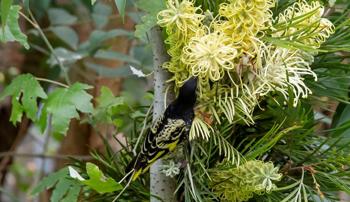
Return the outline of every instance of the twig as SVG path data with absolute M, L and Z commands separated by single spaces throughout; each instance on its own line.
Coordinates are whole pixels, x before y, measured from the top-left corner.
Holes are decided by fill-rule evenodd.
M 69 86 L 59 82 L 53 80 L 42 78 L 36 77 L 36 80 L 45 82 L 53 84 L 67 88 L 69 88 Z
M 57 159 L 64 159 L 75 158 L 81 160 L 92 160 L 93 158 L 92 156 L 86 155 L 63 155 L 57 154 L 53 155 L 41 153 L 19 153 L 11 151 L 7 151 L 9 152 L 0 152 L 0 158 L 5 157 L 9 157 L 28 158 L 41 158 L 46 159 L 44 158 Z
M 41 28 L 36 20 L 34 16 L 30 10 L 28 10 L 28 11 L 30 18 L 29 18 L 24 14 L 21 12 L 19 12 L 21 16 L 31 24 L 37 30 L 44 41 L 46 45 L 49 49 L 51 53 L 57 62 L 64 75 L 66 81 L 68 85 L 71 85 L 71 82 L 69 78 L 67 69 L 57 55 L 55 54 L 54 49 Z
M 143 126 L 140 133 L 136 143 L 134 146 L 133 151 L 133 155 L 135 156 L 137 155 L 136 150 L 140 141 L 142 136 L 143 136 L 145 128 L 146 128 L 147 120 L 148 117 L 150 113 L 153 108 L 153 103 L 149 108 L 146 114 L 143 124 Z

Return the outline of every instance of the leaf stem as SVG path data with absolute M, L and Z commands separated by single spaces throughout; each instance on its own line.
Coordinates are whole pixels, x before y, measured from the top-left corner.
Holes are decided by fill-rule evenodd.
M 69 88 L 69 86 L 65 84 L 52 80 L 43 78 L 36 77 L 36 80 L 45 82 L 54 84 L 65 88 Z

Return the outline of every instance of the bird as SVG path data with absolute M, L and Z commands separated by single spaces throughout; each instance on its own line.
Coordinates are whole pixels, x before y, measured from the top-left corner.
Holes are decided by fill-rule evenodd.
M 142 174 L 148 171 L 151 165 L 158 160 L 174 150 L 176 146 L 187 138 L 194 118 L 195 117 L 194 108 L 196 101 L 197 77 L 190 77 L 179 89 L 179 93 L 176 99 L 171 103 L 167 107 L 163 114 L 156 119 L 148 131 L 140 151 L 128 165 L 125 171 L 127 173 L 132 173 L 131 180 L 134 181 Z

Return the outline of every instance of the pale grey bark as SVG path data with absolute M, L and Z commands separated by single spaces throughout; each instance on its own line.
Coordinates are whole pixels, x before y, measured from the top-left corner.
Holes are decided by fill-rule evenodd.
M 165 102 L 164 104 L 165 93 L 167 86 L 166 79 L 167 81 L 169 77 L 169 73 L 162 69 L 162 64 L 170 59 L 166 51 L 163 40 L 162 35 L 161 29 L 157 26 L 150 31 L 150 40 L 152 44 L 153 51 L 154 71 L 154 100 L 153 121 L 160 115 L 164 112 Z M 175 202 L 176 200 L 174 193 L 176 187 L 176 183 L 175 179 L 165 176 L 161 171 L 162 160 L 158 160 L 151 166 L 150 171 L 150 188 L 151 194 L 160 197 L 161 200 L 151 196 L 151 202 L 158 202 L 162 201 L 167 202 Z M 167 103 L 173 99 L 173 94 L 171 88 L 169 88 L 169 92 L 167 94 Z

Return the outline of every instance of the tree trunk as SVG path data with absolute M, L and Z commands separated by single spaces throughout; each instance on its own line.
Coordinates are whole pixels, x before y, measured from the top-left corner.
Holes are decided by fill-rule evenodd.
M 167 87 L 166 81 L 169 77 L 169 73 L 162 69 L 162 64 L 170 59 L 167 53 L 163 42 L 161 29 L 158 27 L 154 27 L 150 32 L 151 43 L 153 46 L 154 73 L 154 103 L 153 120 L 155 120 L 158 116 L 162 114 L 165 108 L 165 91 Z M 158 160 L 151 166 L 150 171 L 150 187 L 151 195 L 159 196 L 161 200 L 151 196 L 151 202 L 157 202 L 161 201 L 172 202 L 176 201 L 175 193 L 176 186 L 175 179 L 165 176 L 161 171 L 160 167 L 163 163 L 162 164 L 162 160 Z M 171 101 L 173 98 L 173 93 L 168 93 L 167 97 L 167 101 Z

